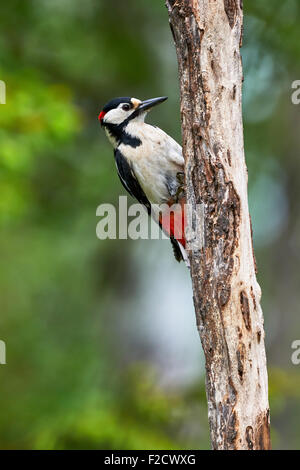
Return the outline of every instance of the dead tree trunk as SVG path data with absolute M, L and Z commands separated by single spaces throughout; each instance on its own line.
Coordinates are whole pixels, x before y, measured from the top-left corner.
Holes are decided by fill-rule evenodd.
M 183 143 L 185 159 L 187 203 L 201 223 L 196 236 L 203 241 L 200 247 L 190 242 L 189 251 L 197 323 L 206 359 L 206 386 L 211 440 L 213 449 L 270 449 L 268 390 L 263 320 L 260 304 L 261 291 L 257 282 L 247 195 L 247 170 L 245 166 L 241 102 L 242 72 L 240 49 L 242 39 L 243 21 L 242 0 L 166 0 L 178 58 L 181 92 L 181 108 Z

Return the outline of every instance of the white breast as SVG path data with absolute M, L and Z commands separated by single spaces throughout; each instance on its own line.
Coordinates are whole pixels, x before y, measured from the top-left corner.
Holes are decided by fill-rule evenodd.
M 140 138 L 142 144 L 135 148 L 128 145 L 120 144 L 119 148 L 121 152 L 128 160 L 132 164 L 135 174 L 147 197 L 152 204 L 160 204 L 166 202 L 171 198 L 168 190 L 167 181 L 171 179 L 176 182 L 176 176 L 178 172 L 183 171 L 184 161 L 181 146 L 173 139 L 160 129 L 152 126 L 143 122 L 132 122 L 127 125 L 126 131 L 133 136 Z

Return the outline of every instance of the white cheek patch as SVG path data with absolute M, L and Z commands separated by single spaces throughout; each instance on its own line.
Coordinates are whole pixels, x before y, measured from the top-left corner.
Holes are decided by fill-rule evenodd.
M 118 108 L 113 109 L 106 113 L 105 117 L 104 118 L 104 123 L 113 124 L 119 125 L 120 124 L 128 118 L 136 109 L 136 108 L 140 105 L 141 101 L 134 98 L 131 101 L 133 105 L 133 109 L 129 110 L 131 111 L 126 111 L 122 109 L 122 106 L 127 103 L 120 104 Z
M 118 108 L 117 108 L 110 111 L 105 115 L 104 122 L 114 124 L 120 124 L 126 118 L 126 114 L 122 109 Z

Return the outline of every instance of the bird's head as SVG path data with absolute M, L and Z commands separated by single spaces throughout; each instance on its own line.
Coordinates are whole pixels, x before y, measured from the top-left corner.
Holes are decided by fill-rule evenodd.
M 98 117 L 99 120 L 102 126 L 121 126 L 126 125 L 129 121 L 136 120 L 140 120 L 144 121 L 145 116 L 147 112 L 151 110 L 155 106 L 160 103 L 161 103 L 167 99 L 167 97 L 160 97 L 147 100 L 143 101 L 135 98 L 125 97 L 120 97 L 112 100 L 107 103 L 103 108 Z

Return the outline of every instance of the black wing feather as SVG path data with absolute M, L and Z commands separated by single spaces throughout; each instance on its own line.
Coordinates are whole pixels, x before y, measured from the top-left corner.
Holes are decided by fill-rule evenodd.
M 114 153 L 115 155 L 115 160 L 118 173 L 121 183 L 131 196 L 138 200 L 139 203 L 143 204 L 146 208 L 149 215 L 151 215 L 151 205 L 148 199 L 140 185 L 136 177 L 132 168 L 120 151 L 117 148 Z M 181 261 L 183 259 L 177 240 L 172 237 L 170 238 L 173 249 L 174 255 L 177 261 Z M 161 223 L 159 223 L 161 229 Z
M 179 262 L 183 261 L 183 256 L 180 249 L 179 244 L 179 243 L 174 237 L 170 237 L 171 244 L 172 246 L 175 259 Z
M 140 185 L 136 177 L 132 168 L 120 151 L 117 148 L 114 153 L 115 155 L 115 160 L 118 173 L 121 183 L 131 196 L 138 200 L 139 203 L 143 204 L 146 208 L 149 215 L 151 214 L 151 205 L 148 199 Z

